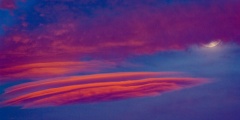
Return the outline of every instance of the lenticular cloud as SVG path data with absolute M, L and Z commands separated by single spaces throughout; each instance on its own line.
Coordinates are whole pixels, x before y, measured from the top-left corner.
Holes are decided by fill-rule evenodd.
M 91 103 L 117 100 L 147 96 L 159 95 L 163 93 L 175 90 L 179 90 L 185 88 L 191 87 L 202 84 L 207 82 L 207 79 L 203 78 L 199 78 L 187 77 L 181 73 L 173 72 L 118 72 L 114 73 L 107 73 L 78 76 L 62 77 L 60 78 L 50 79 L 25 83 L 8 88 L 4 93 L 5 101 L 2 102 L 3 105 L 8 106 L 20 106 L 24 108 L 49 107 L 47 106 L 58 106 L 72 104 Z M 185 77 L 178 77 L 183 76 Z
M 74 74 L 79 73 L 84 73 L 97 72 L 101 70 L 109 68 L 113 68 L 115 65 L 115 63 L 113 62 L 103 61 L 91 60 L 89 61 L 85 61 L 77 62 L 73 61 L 55 62 L 44 62 L 32 63 L 22 64 L 14 66 L 9 66 L 1 68 L 0 69 L 0 80 L 4 82 L 12 81 L 22 79 L 42 79 L 46 78 L 57 77 L 61 76 Z

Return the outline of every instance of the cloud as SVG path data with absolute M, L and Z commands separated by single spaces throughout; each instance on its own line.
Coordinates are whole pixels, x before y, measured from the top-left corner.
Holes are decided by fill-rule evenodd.
M 14 66 L 9 66 L 2 68 L 0 68 L 0 73 L 1 77 L 0 79 L 2 82 L 4 81 L 8 82 L 7 81 L 23 79 L 40 79 L 52 77 L 58 77 L 67 75 L 71 75 L 76 74 L 83 73 L 98 72 L 102 70 L 107 69 L 114 68 L 116 65 L 117 64 L 113 62 L 103 61 L 91 60 L 89 61 L 78 61 L 80 62 L 72 61 L 50 62 L 44 62 L 34 63 L 22 64 Z
M 15 0 L 1 0 L 0 3 L 0 9 L 15 9 L 16 7 L 16 5 Z
M 98 82 L 98 81 L 107 82 L 121 80 L 123 80 L 121 81 L 131 79 L 133 80 L 141 78 L 155 77 L 164 76 L 171 76 L 183 74 L 184 73 L 176 72 L 119 72 L 115 73 L 105 73 L 90 75 L 80 76 L 82 77 L 76 76 L 52 78 L 44 80 L 42 80 L 34 82 L 26 83 L 18 85 L 8 88 L 5 92 L 5 93 L 10 94 L 15 92 L 18 91 L 18 92 L 25 91 L 33 89 L 35 90 L 40 88 L 43 87 L 49 86 L 54 87 L 59 87 L 67 85 L 81 84 L 85 83 Z
M 123 2 L 116 1 L 116 4 L 112 4 L 107 0 L 105 7 L 97 1 L 80 1 L 78 2 L 70 0 L 57 2 L 46 0 L 43 2 L 37 2 L 32 10 L 32 13 L 23 13 L 18 16 L 24 24 L 20 24 L 6 30 L 6 34 L 1 37 L 3 44 L 0 55 L 0 62 L 5 62 L 12 58 L 17 59 L 21 58 L 26 60 L 50 58 L 51 59 L 56 58 L 61 59 L 66 57 L 70 59 L 86 57 L 99 58 L 125 58 L 134 55 L 143 55 L 156 53 L 164 51 L 175 50 L 183 50 L 194 44 L 198 44 L 207 43 L 216 39 L 222 39 L 223 42 L 234 42 L 239 43 L 239 29 L 240 27 L 239 22 L 240 18 L 238 14 L 240 11 L 238 2 L 209 2 L 198 4 L 194 2 L 188 2 L 184 3 L 173 1 L 170 5 L 165 2 L 152 1 L 155 5 L 141 1 Z M 91 7 L 84 7 L 87 5 Z M 78 5 L 83 7 L 76 7 Z
M 207 79 L 202 78 L 180 77 L 163 77 L 168 74 L 176 75 L 176 73 L 146 72 L 129 72 L 124 73 L 114 73 L 96 74 L 84 76 L 66 77 L 53 80 L 48 80 L 26 83 L 18 85 L 8 89 L 3 96 L 10 98 L 3 102 L 4 105 L 9 106 L 21 106 L 24 108 L 42 107 L 51 106 L 57 106 L 69 104 L 84 103 L 90 103 L 108 101 L 139 97 L 146 96 L 158 95 L 166 92 L 186 88 L 205 83 L 207 82 Z M 25 88 L 27 93 L 21 93 L 21 90 L 24 90 Z
M 27 83 L 8 89 L 7 91 L 14 94 L 17 89 L 24 93 L 34 88 L 38 90 L 43 87 L 62 87 L 74 85 L 72 83 L 86 84 L 86 80 L 82 83 L 78 81 L 80 79 L 76 76 L 72 76 L 66 77 L 66 75 L 74 75 L 89 72 L 96 72 L 117 65 L 119 58 L 125 59 L 137 55 L 152 55 L 160 52 L 171 51 L 182 51 L 196 44 L 203 44 L 220 38 L 223 44 L 230 42 L 240 44 L 239 19 L 240 7 L 237 1 L 231 0 L 227 2 L 220 1 L 216 2 L 212 0 L 203 2 L 199 1 L 182 1 L 178 2 L 174 0 L 171 2 L 152 0 L 148 2 L 144 2 L 144 0 L 123 1 L 115 0 L 106 0 L 99 2 L 99 0 L 62 0 L 57 2 L 49 0 L 43 0 L 32 3 L 31 7 L 25 7 L 29 10 L 19 10 L 22 12 L 16 12 L 12 15 L 17 22 L 11 27 L 5 29 L 4 35 L 0 36 L 1 41 L 0 56 L 1 69 L 0 70 L 1 80 L 20 79 L 36 79 L 40 80 L 48 78 L 49 82 L 40 81 L 38 84 L 43 86 L 37 86 L 33 83 Z M 170 57 L 160 56 L 156 63 L 150 63 L 157 65 L 149 69 L 158 71 L 173 70 L 186 71 L 195 72 L 193 71 L 202 72 L 207 70 L 200 65 L 212 65 L 211 61 L 216 58 L 212 55 L 208 56 L 193 52 L 194 55 L 188 56 L 188 53 L 177 53 L 178 55 Z M 95 61 L 75 62 L 83 58 L 97 59 L 101 61 Z M 60 84 L 56 84 L 57 79 L 61 79 L 60 81 L 67 79 L 71 79 L 73 83 L 64 82 Z M 102 58 L 105 59 L 110 58 L 116 60 L 114 63 L 108 62 L 101 62 Z M 149 77 L 139 77 L 133 76 L 140 80 L 145 79 Z M 92 82 L 97 82 L 99 78 L 97 79 L 90 78 Z M 222 53 L 213 54 L 221 56 Z M 107 80 L 112 78 L 107 75 Z M 145 61 L 151 61 L 148 57 Z M 148 78 L 159 78 L 155 76 Z M 51 78 L 53 77 L 63 77 L 61 78 Z M 148 69 L 147 67 L 142 69 Z M 119 77 L 118 79 L 124 79 Z

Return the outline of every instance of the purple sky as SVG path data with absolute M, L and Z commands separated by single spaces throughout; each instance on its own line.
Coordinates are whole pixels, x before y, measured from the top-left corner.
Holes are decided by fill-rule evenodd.
M 68 119 L 73 120 L 178 120 L 240 120 L 240 100 L 240 1 L 235 0 L 130 0 L 0 0 L 0 120 L 64 120 Z

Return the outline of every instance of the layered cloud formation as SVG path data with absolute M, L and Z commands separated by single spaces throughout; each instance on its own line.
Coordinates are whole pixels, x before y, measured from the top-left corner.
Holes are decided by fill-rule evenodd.
M 128 72 L 133 70 L 130 65 L 130 70 L 119 68 L 120 63 L 132 57 L 147 55 L 155 55 L 160 52 L 171 51 L 180 51 L 185 50 L 193 45 L 202 45 L 214 41 L 219 40 L 224 44 L 232 42 L 238 44 L 240 43 L 240 2 L 235 0 L 221 1 L 208 0 L 207 2 L 203 0 L 190 1 L 186 0 L 87 0 L 30 0 L 2 0 L 0 3 L 0 15 L 6 14 L 6 20 L 0 20 L 1 27 L 0 46 L 0 76 L 1 84 L 10 83 L 13 81 L 30 80 L 34 80 L 34 82 L 20 84 L 7 89 L 4 95 L 7 98 L 3 105 L 16 106 L 21 106 L 27 108 L 32 107 L 55 106 L 76 103 L 88 103 L 145 96 L 159 94 L 169 91 L 176 90 L 204 83 L 205 79 L 179 76 L 174 73 L 166 73 L 140 72 Z M 164 72 L 167 67 L 172 68 L 179 64 L 182 70 L 182 65 L 187 62 L 195 64 L 194 59 L 190 61 L 183 60 L 181 55 L 177 60 L 174 59 L 168 60 L 169 64 L 162 63 L 161 68 L 149 68 L 158 71 L 161 69 Z M 113 68 L 118 73 L 105 73 L 105 70 L 109 70 Z M 145 70 L 135 68 L 134 71 L 143 71 Z M 164 61 L 165 56 L 157 61 Z M 119 71 L 124 71 L 127 73 L 119 73 Z M 84 77 L 83 74 L 91 74 Z M 96 74 L 99 72 L 104 74 Z
M 223 120 L 227 119 L 239 120 L 240 99 L 239 95 L 240 51 L 240 0 L 234 0 L 0 0 L 0 112 L 0 118 L 5 120 L 12 119 L 24 120 L 29 119 L 64 120 L 68 119 L 73 120 L 85 119 L 90 120 L 148 120 L 171 119 L 197 120 L 214 119 Z M 24 110 L 18 108 L 42 108 L 38 109 Z M 144 99 L 136 99 L 142 97 Z
M 33 82 L 21 84 L 12 87 L 7 90 L 4 95 L 8 99 L 1 104 L 5 105 L 16 106 L 21 106 L 24 108 L 45 107 L 48 106 L 57 106 L 69 104 L 80 103 L 89 103 L 107 101 L 138 97 L 147 96 L 158 95 L 170 91 L 177 90 L 201 84 L 207 82 L 207 79 L 200 78 L 182 77 L 166 77 L 166 75 L 170 76 L 174 76 L 179 75 L 179 73 L 169 72 L 170 73 L 164 72 L 126 72 L 122 73 L 115 73 L 95 74 L 84 76 L 74 76 Z
M 89 60 L 91 61 L 86 61 L 78 62 L 74 61 L 58 62 L 49 62 L 35 63 L 31 63 L 14 66 L 10 67 L 0 68 L 0 75 L 1 75 L 0 79 L 2 83 L 3 81 L 7 82 L 7 80 L 12 80 L 12 81 L 20 79 L 40 79 L 53 77 L 57 77 L 62 76 L 75 74 L 80 73 L 85 73 L 98 72 L 102 70 L 107 69 L 114 68 L 116 65 L 116 63 L 112 62 L 105 61 Z

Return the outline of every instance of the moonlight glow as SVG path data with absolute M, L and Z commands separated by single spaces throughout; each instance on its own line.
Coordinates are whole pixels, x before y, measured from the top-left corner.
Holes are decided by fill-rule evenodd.
M 217 41 L 213 41 L 207 44 L 204 44 L 205 47 L 211 48 L 215 47 L 220 44 L 221 41 L 219 40 Z
M 122 120 L 201 120 L 240 120 L 240 38 L 240 0 L 0 0 L 0 120 Z

